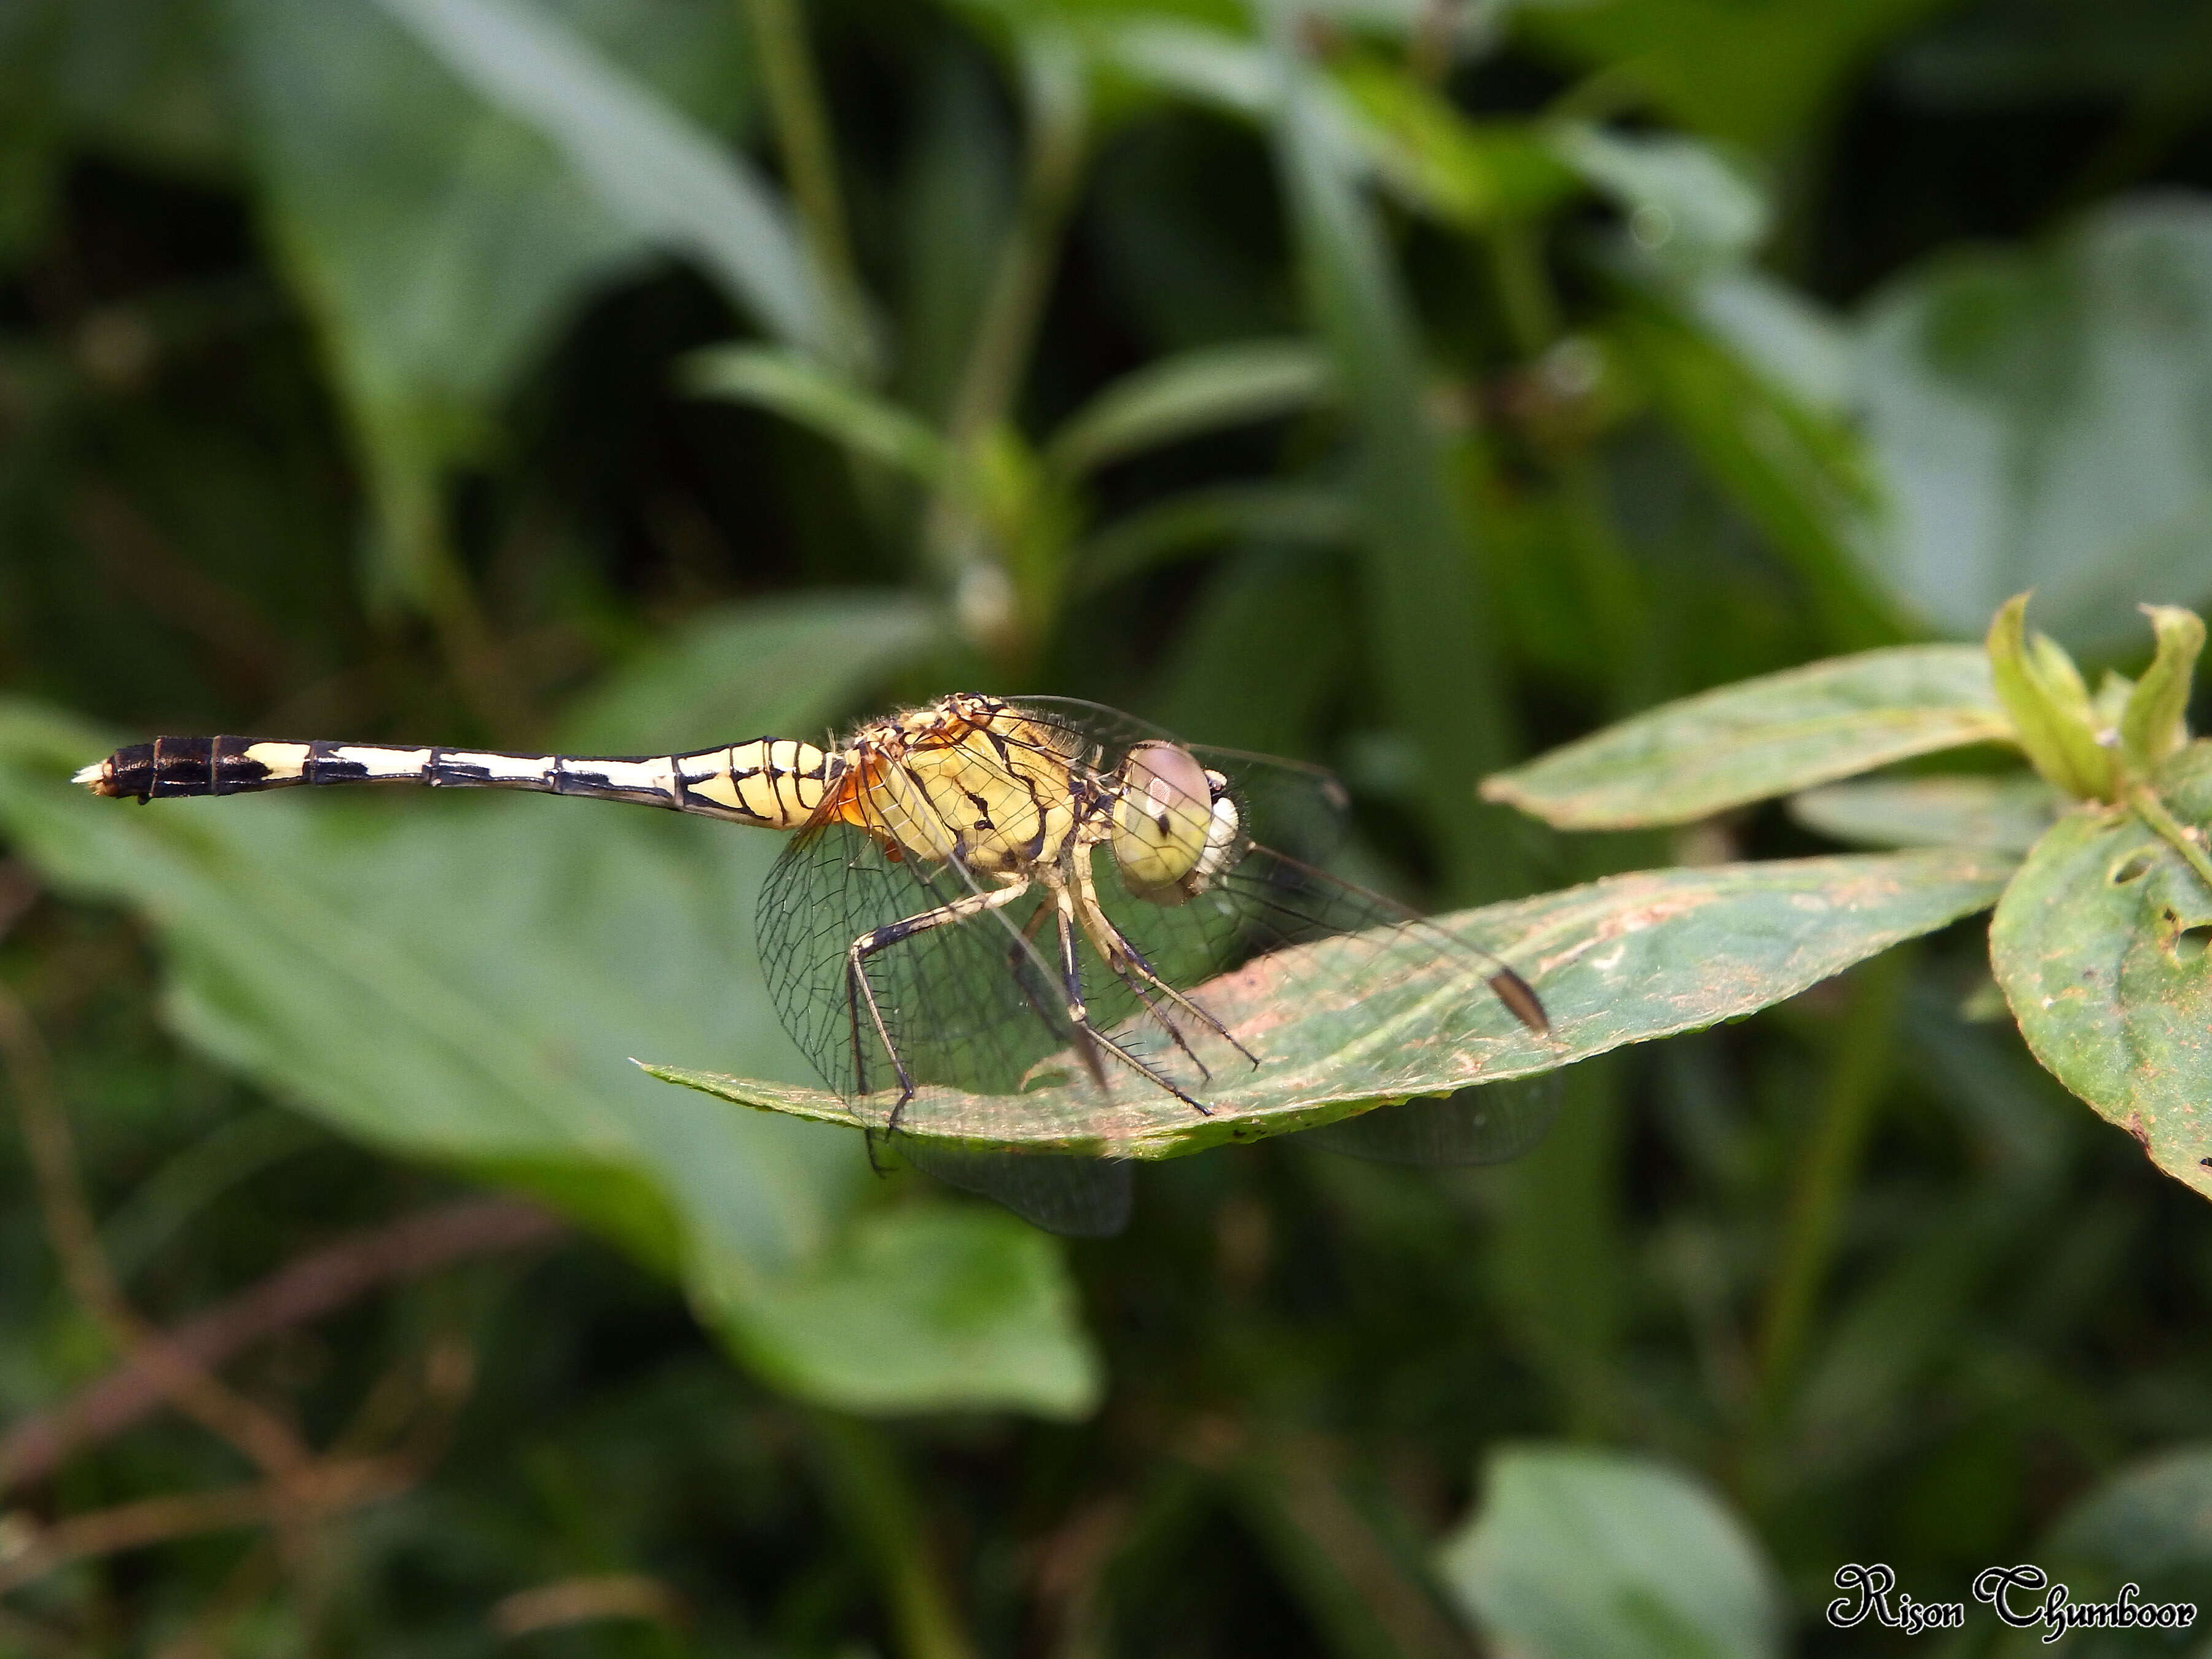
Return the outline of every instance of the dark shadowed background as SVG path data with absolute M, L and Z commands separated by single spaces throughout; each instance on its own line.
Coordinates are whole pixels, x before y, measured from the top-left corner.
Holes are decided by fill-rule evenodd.
M 118 805 L 58 781 L 117 743 L 191 731 L 639 753 L 826 727 L 954 688 L 1089 696 L 1206 740 L 1322 761 L 1345 777 L 1372 879 L 1427 905 L 1474 904 L 1648 866 L 1823 849 L 1776 809 L 1663 834 L 1560 836 L 1475 800 L 1480 775 L 1659 701 L 1826 655 L 1908 640 L 1974 639 L 2010 593 L 2088 662 L 2136 668 L 2148 651 L 2136 603 L 2212 599 L 2212 8 L 2199 0 L 0 0 L 0 1054 L 14 1115 L 0 1142 L 0 1654 L 1466 1656 L 1996 1651 L 1984 1609 L 1957 1638 L 1825 1626 L 1838 1565 L 1886 1562 L 1916 1598 L 1954 1601 L 1993 1563 L 2212 1603 L 2212 1212 L 2042 1073 L 1989 1006 L 1982 924 L 1961 923 L 1755 1018 L 1577 1066 L 1551 1138 L 1498 1169 L 1391 1169 L 1281 1141 L 1147 1167 L 1125 1237 L 1071 1243 L 866 1158 L 857 1134 L 758 1115 L 648 1079 L 629 1058 L 805 1082 L 753 959 L 751 907 L 775 837 L 586 803 L 408 794 Z M 2203 1628 L 2098 1651 L 2201 1652 Z

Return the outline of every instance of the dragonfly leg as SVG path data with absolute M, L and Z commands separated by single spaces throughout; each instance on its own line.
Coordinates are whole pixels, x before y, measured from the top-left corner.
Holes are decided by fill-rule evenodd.
M 1111 1092 L 1097 1050 L 1102 1039 L 1091 1024 L 1084 996 L 1074 932 L 1064 890 L 1056 895 L 1054 911 L 1060 948 L 1062 988 L 1066 1014 L 1076 1035 L 1076 1044 L 1093 1079 L 1103 1095 Z
M 971 893 L 933 909 L 873 929 L 854 939 L 847 950 L 848 1000 L 852 1019 L 856 1093 L 866 1093 L 865 1055 L 860 1022 L 860 1008 L 865 1003 L 869 1020 L 894 1067 L 902 1090 L 886 1129 L 895 1129 L 902 1110 L 915 1092 L 915 1085 L 888 1027 L 865 969 L 867 958 L 878 951 L 929 930 L 1012 903 L 1030 890 L 1027 882 L 995 890 Z
M 1160 978 L 1133 944 L 1125 939 L 1105 914 L 1091 887 L 1087 866 L 1079 864 L 1076 873 L 1078 914 L 1085 930 L 1099 955 L 1164 1025 L 1169 1024 L 1145 994 L 1144 987 L 1149 987 L 1172 1006 L 1223 1039 L 1256 1068 L 1261 1060 L 1208 1011 L 1193 999 Z M 1182 1036 L 1169 1025 L 1180 1044 Z
M 850 1037 L 854 1070 L 854 1093 L 863 1096 L 868 1093 L 867 1060 L 862 1036 L 860 1010 L 865 1002 L 902 1083 L 901 1106 L 913 1093 L 913 1086 L 895 1047 L 890 1040 L 859 959 L 848 951 L 847 997 L 850 1023 Z
M 1086 1061 L 1103 1092 L 1107 1085 L 1097 1060 L 1098 1049 L 1113 1055 L 1155 1085 L 1175 1097 L 1203 1115 L 1212 1115 L 1212 1110 L 1155 1067 L 1131 1052 L 1091 1024 L 1083 998 L 1075 949 L 1076 902 L 1066 887 L 1054 888 L 1067 1000 L 1067 1018 L 1075 1030 Z M 1182 1038 L 1170 1028 L 1179 1044 Z
M 1134 976 L 1116 975 L 1122 978 L 1122 982 L 1135 996 L 1146 1012 L 1167 1034 L 1206 1081 L 1212 1081 L 1212 1071 L 1193 1048 L 1182 1030 L 1167 1015 L 1160 1004 L 1146 989 L 1143 982 Z
M 1170 1019 L 1139 978 L 1121 972 L 1109 955 L 1101 951 L 1109 969 L 1133 993 L 1146 1013 L 1163 1029 L 1206 1082 L 1212 1082 L 1212 1070 L 1195 1052 L 1180 1028 Z M 1064 932 L 1067 922 L 1066 910 L 1063 908 L 1055 911 L 1061 915 Z M 1097 949 L 1098 942 L 1087 927 L 1084 930 Z M 1036 917 L 1032 919 L 1032 927 L 1045 914 L 1041 907 Z

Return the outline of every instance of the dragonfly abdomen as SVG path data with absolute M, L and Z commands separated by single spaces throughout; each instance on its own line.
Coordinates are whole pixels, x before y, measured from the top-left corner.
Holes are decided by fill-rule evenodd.
M 792 829 L 805 822 L 845 767 L 842 757 L 793 740 L 771 738 L 684 755 L 637 757 L 591 757 L 322 741 L 301 742 L 222 735 L 212 737 L 165 737 L 118 750 L 106 760 L 79 770 L 74 780 L 103 796 L 152 799 L 254 793 L 278 787 L 360 783 L 413 783 L 429 787 L 506 788 L 647 804 L 769 828 Z

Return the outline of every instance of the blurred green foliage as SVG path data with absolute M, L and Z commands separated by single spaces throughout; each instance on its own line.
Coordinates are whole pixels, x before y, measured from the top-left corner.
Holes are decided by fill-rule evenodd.
M 1826 1653 L 1884 1639 L 1820 1623 L 1838 1565 L 1882 1560 L 1920 1600 L 1961 1599 L 1981 1566 L 2037 1559 L 2088 1594 L 2203 1595 L 2212 1368 L 2212 1216 L 1971 1012 L 1990 989 L 1976 923 L 1893 953 L 1757 1018 L 1579 1066 L 1552 1139 L 1504 1169 L 1415 1172 L 1270 1144 L 1147 1170 L 1127 1237 L 1070 1246 L 867 1162 L 850 1133 L 769 1118 L 647 1079 L 629 1054 L 804 1081 L 760 990 L 749 907 L 774 843 L 712 825 L 546 801 L 287 799 L 68 811 L 56 780 L 119 738 L 194 730 L 645 750 L 821 726 L 953 687 L 1089 696 L 1209 740 L 1320 759 L 1344 774 L 1374 880 L 1434 904 L 1512 897 L 1642 866 L 1820 850 L 1850 800 L 1569 838 L 1477 801 L 1478 777 L 1665 700 L 1850 649 L 1965 639 L 2031 581 L 2043 625 L 2096 663 L 2138 647 L 2132 605 L 2212 599 L 2212 9 L 2199 1 L 1903 3 L 989 0 L 21 0 L 0 9 L 0 816 L 9 845 L 0 1053 L 28 1140 L 0 1138 L 0 1651 L 88 1653 L 1048 1654 Z M 228 1310 L 220 1397 L 97 1424 L 88 1403 L 134 1337 L 70 1231 L 50 1123 L 65 1121 L 118 1295 L 162 1328 Z M 392 1231 L 489 1185 L 577 1224 L 525 1252 L 507 1232 L 395 1255 Z M 356 1275 L 307 1312 L 268 1294 L 330 1259 Z M 1999 801 L 1917 796 L 1935 842 Z M 1928 714 L 1969 727 L 1987 700 L 1973 687 Z M 1960 1652 L 1998 1645 L 1978 1608 Z

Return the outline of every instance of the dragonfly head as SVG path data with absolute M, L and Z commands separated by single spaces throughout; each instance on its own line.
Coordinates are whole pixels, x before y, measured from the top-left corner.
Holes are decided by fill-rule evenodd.
M 1119 769 L 1121 789 L 1113 811 L 1109 842 L 1117 868 L 1132 894 L 1148 902 L 1165 905 L 1179 904 L 1206 890 L 1234 858 L 1242 820 L 1224 776 L 1203 768 L 1188 750 L 1165 741 L 1148 740 L 1132 746 Z

